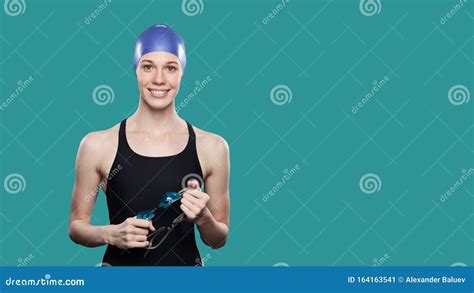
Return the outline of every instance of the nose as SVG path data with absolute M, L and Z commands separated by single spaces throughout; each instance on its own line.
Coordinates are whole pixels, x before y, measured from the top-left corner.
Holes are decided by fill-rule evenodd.
M 153 81 L 154 83 L 159 84 L 164 84 L 165 82 L 165 77 L 162 71 L 161 70 L 157 70 L 154 76 Z

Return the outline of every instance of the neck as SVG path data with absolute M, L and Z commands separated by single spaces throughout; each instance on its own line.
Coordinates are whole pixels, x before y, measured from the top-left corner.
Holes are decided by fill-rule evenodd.
M 132 129 L 158 134 L 168 132 L 176 131 L 179 127 L 184 121 L 177 114 L 174 107 L 174 101 L 166 108 L 157 110 L 150 107 L 144 102 L 140 99 L 138 107 L 134 114 L 129 117 L 127 121 L 129 122 Z M 129 124 L 127 123 L 127 127 Z

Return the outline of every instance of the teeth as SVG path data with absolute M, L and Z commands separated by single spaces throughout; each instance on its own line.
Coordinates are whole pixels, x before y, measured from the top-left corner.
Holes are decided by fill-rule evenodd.
M 155 96 L 162 96 L 166 95 L 169 90 L 150 90 L 151 94 Z

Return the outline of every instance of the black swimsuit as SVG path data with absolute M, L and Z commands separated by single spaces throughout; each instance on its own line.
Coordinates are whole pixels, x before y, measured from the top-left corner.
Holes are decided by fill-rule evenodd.
M 161 198 L 166 192 L 178 192 L 183 188 L 182 183 L 183 178 L 202 178 L 202 171 L 197 155 L 195 133 L 192 126 L 187 122 L 189 136 L 186 148 L 177 155 L 162 157 L 148 157 L 135 153 L 130 147 L 126 138 L 126 118 L 120 123 L 118 150 L 107 179 L 107 186 L 106 193 L 110 224 L 120 224 L 129 217 L 133 217 L 140 211 L 157 208 Z M 108 244 L 103 260 L 104 265 L 121 266 L 201 266 L 201 259 L 195 239 L 194 223 L 185 221 L 176 226 L 162 244 L 157 248 L 152 250 L 145 256 L 146 248 L 136 248 L 124 250 Z M 165 210 L 157 209 L 154 224 L 155 229 L 169 225 L 181 212 L 179 200 Z

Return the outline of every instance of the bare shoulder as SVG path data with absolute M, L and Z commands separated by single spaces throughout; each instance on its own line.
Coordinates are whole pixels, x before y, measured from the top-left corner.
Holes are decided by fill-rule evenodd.
M 200 145 L 204 150 L 215 154 L 216 152 L 219 153 L 224 152 L 224 153 L 228 152 L 229 148 L 227 141 L 221 136 L 217 134 L 199 129 L 195 127 L 194 128 L 196 135 L 196 139 L 197 145 Z
M 229 158 L 229 146 L 226 140 L 222 136 L 206 131 L 200 129 L 193 126 L 196 134 L 196 146 L 198 154 L 199 159 L 203 173 L 204 177 L 208 176 L 217 168 L 224 162 L 228 162 Z
M 103 174 L 108 170 L 107 166 L 111 165 L 115 155 L 118 145 L 118 135 L 120 124 L 117 124 L 108 129 L 90 132 L 84 136 L 80 143 L 78 154 L 78 163 L 86 161 L 92 164 Z
M 118 133 L 119 125 L 116 125 L 108 129 L 96 131 L 91 132 L 84 136 L 80 144 L 86 151 L 100 151 L 109 146 L 114 140 L 114 138 L 118 138 Z

